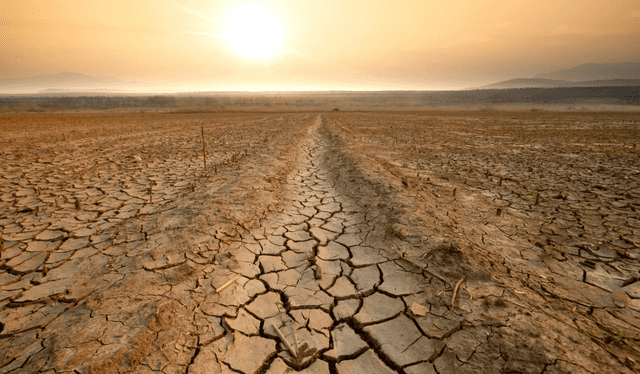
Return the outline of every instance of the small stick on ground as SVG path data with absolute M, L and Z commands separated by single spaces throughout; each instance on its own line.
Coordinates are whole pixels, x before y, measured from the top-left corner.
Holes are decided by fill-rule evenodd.
M 271 325 L 287 348 L 291 354 L 294 358 L 297 358 L 297 355 L 293 348 L 279 329 L 272 323 Z
M 202 130 L 202 135 L 203 153 L 204 169 L 205 171 L 207 170 L 206 159 L 206 150 L 204 134 L 204 128 L 203 124 L 201 128 Z
M 423 268 L 423 272 L 428 274 L 438 279 L 444 283 L 445 284 L 449 284 L 449 282 L 441 276 L 435 273 L 434 272 Z
M 152 203 L 153 203 L 153 196 L 152 198 L 153 191 L 152 189 L 153 185 L 153 181 L 150 181 L 149 194 L 149 202 Z
M 82 209 L 80 201 L 78 197 L 75 197 L 75 206 L 76 210 L 80 211 Z
M 299 352 L 299 346 L 298 341 L 294 324 L 294 321 L 291 321 L 291 325 L 294 341 L 295 349 L 296 353 Z
M 227 282 L 217 289 L 215 293 L 219 293 L 226 288 L 232 284 L 240 278 L 242 276 L 239 274 Z
M 464 277 L 458 281 L 455 287 L 452 299 L 451 305 L 451 309 L 455 308 L 454 307 L 456 297 L 460 286 L 465 279 L 465 277 Z

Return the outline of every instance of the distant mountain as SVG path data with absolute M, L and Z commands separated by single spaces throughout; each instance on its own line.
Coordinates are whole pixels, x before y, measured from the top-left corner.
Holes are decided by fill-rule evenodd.
M 92 89 L 98 89 L 100 90 L 118 87 L 124 83 L 121 79 L 112 77 L 95 77 L 73 72 L 64 72 L 56 74 L 32 76 L 28 77 L 5 79 L 0 79 L 0 93 L 5 92 L 15 93 L 18 92 L 39 92 L 47 90 L 61 90 L 65 91 L 81 89 L 83 90 Z
M 620 86 L 640 86 L 640 79 L 620 79 L 598 80 L 576 82 L 574 81 L 560 80 L 537 78 L 519 78 L 500 82 L 481 87 L 481 89 L 498 89 L 521 88 L 551 88 L 574 87 L 597 87 Z
M 572 82 L 558 80 L 535 78 L 518 78 L 505 81 L 498 82 L 493 84 L 481 87 L 485 89 L 495 89 L 518 88 L 541 88 L 570 87 Z
M 635 63 L 630 62 L 617 64 L 607 63 L 600 64 L 592 63 L 586 63 L 570 69 L 555 71 L 550 73 L 537 75 L 532 78 L 518 78 L 499 82 L 489 85 L 469 89 L 498 89 L 521 88 L 553 88 L 576 87 L 605 87 L 640 86 L 640 63 Z
M 585 81 L 623 79 L 640 79 L 640 63 L 604 63 L 600 64 L 594 63 L 586 63 L 567 70 L 560 70 L 545 74 L 536 75 L 532 78 L 573 81 Z

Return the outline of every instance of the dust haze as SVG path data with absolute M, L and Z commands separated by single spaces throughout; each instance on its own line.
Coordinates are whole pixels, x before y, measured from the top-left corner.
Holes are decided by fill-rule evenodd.
M 640 372 L 640 58 L 638 54 L 640 3 L 625 1 L 558 1 L 546 4 L 524 1 L 382 2 L 211 2 L 198 0 L 81 2 L 3 1 L 0 47 L 0 373 L 241 373 L 245 374 L 602 373 Z

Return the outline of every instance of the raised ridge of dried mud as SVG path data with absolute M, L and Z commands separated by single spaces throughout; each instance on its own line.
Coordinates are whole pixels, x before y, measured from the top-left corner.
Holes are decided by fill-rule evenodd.
M 419 147 L 458 147 L 455 125 L 420 127 L 415 115 L 326 114 L 317 116 L 289 115 L 240 115 L 212 119 L 229 122 L 216 128 L 231 140 L 210 145 L 211 164 L 218 163 L 220 171 L 204 173 L 198 160 L 178 156 L 168 170 L 194 170 L 178 180 L 169 180 L 170 192 L 159 179 L 153 205 L 145 200 L 144 187 L 153 168 L 139 168 L 127 187 L 113 184 L 129 174 L 127 169 L 103 165 L 114 171 L 111 186 L 94 187 L 99 178 L 110 178 L 100 169 L 89 182 L 76 172 L 50 179 L 48 188 L 34 189 L 48 162 L 33 164 L 15 156 L 21 138 L 8 141 L 14 150 L 1 154 L 14 168 L 1 174 L 7 182 L 1 205 L 4 248 L 1 259 L 0 287 L 0 372 L 282 373 L 406 373 L 513 372 L 533 373 L 632 372 L 638 358 L 637 250 L 634 246 L 635 187 L 626 190 L 626 205 L 612 197 L 624 219 L 626 251 L 576 246 L 577 253 L 559 241 L 572 235 L 558 232 L 566 217 L 556 216 L 566 207 L 552 199 L 526 203 L 505 166 L 517 169 L 518 156 L 507 161 L 474 151 L 439 154 L 455 164 L 453 176 L 442 171 L 442 162 L 414 155 Z M 62 195 L 81 197 L 81 211 L 76 210 Z M 197 143 L 185 138 L 186 154 L 197 154 Z M 489 174 L 473 162 L 492 162 Z M 168 123 L 160 136 L 176 129 Z M 152 140 L 159 133 L 151 131 L 144 135 Z M 182 131 L 200 128 L 192 122 Z M 551 190 L 548 186 L 538 185 L 536 191 Z M 591 235 L 591 229 L 582 224 L 583 233 Z M 632 127 L 627 138 L 638 137 Z

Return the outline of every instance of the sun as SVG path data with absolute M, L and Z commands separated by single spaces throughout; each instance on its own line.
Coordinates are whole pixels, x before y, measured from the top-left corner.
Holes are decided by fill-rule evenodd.
M 266 59 L 274 56 L 279 50 L 282 39 L 282 28 L 278 19 L 266 8 L 258 4 L 245 4 L 233 9 L 229 14 L 227 20 L 224 24 L 224 38 L 237 55 L 252 59 Z

